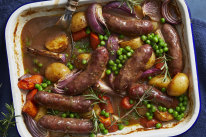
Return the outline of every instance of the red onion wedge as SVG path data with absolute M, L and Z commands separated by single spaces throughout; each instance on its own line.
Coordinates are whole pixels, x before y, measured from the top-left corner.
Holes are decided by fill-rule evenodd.
M 125 2 L 123 3 L 116 1 L 112 2 L 110 2 L 106 5 L 103 7 L 103 11 L 106 11 L 114 9 L 119 9 L 127 13 L 128 13 L 134 17 L 136 17 L 136 14 L 133 8 L 132 11 L 127 5 Z
M 142 74 L 141 78 L 146 78 L 150 76 L 152 76 L 160 74 L 162 71 L 162 70 L 156 68 L 152 68 L 147 70 Z
M 162 5 L 162 15 L 168 23 L 175 24 L 173 25 L 178 24 L 181 22 L 181 18 L 180 15 L 177 15 L 179 14 L 178 11 L 177 7 L 174 8 L 170 8 L 169 5 L 171 1 L 172 0 L 164 0 L 163 4 Z M 170 13 L 174 13 L 173 14 L 175 13 L 170 11 L 172 9 L 174 10 L 175 9 L 177 14 L 175 15 L 175 16 Z
M 27 73 L 18 78 L 18 82 L 19 81 L 21 80 L 32 76 L 33 75 Z
M 144 16 L 149 16 L 151 20 L 156 21 L 158 21 L 156 22 L 160 21 L 161 17 L 161 1 L 159 0 L 146 0 L 143 5 L 142 8 Z
M 115 60 L 117 55 L 116 51 L 119 49 L 118 38 L 116 35 L 110 35 L 110 37 L 109 37 L 107 42 L 106 47 L 109 53 L 109 57 L 111 60 Z
M 47 137 L 48 133 L 45 129 L 39 127 L 35 120 L 32 119 L 32 117 L 25 113 L 22 113 L 23 117 L 24 117 L 24 121 L 27 127 L 27 128 L 33 137 Z
M 92 30 L 93 31 L 99 34 L 103 34 L 105 33 L 103 28 L 102 26 L 103 24 L 106 28 L 106 24 L 102 15 L 102 8 L 100 4 L 95 3 L 93 4 L 92 4 L 88 7 L 86 15 L 87 19 L 89 25 Z

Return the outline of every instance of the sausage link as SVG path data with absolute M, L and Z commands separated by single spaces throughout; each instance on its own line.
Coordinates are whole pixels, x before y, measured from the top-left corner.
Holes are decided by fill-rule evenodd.
M 39 120 L 37 124 L 41 127 L 43 127 L 43 128 L 51 131 L 67 133 L 79 133 L 77 134 L 90 133 L 93 129 L 93 122 L 88 119 L 83 119 L 67 118 L 63 118 L 56 116 L 49 115 L 45 115 Z
M 162 92 L 155 88 L 151 86 L 144 84 L 136 84 L 132 86 L 131 87 L 129 91 L 129 96 L 134 99 L 138 99 L 143 96 L 143 94 L 147 91 L 148 91 L 148 98 L 146 99 L 150 99 L 152 102 L 161 104 L 162 105 L 168 108 L 174 108 L 178 106 L 179 102 L 176 98 L 170 97 L 162 93 Z M 147 90 L 151 89 L 150 91 Z
M 37 103 L 48 108 L 63 111 L 69 111 L 81 113 L 83 112 L 87 112 L 91 110 L 92 108 L 92 106 L 91 106 L 93 102 L 90 100 L 86 100 L 84 96 L 72 96 L 68 97 L 63 95 L 52 93 L 50 93 L 42 91 L 38 91 L 35 96 L 34 99 Z

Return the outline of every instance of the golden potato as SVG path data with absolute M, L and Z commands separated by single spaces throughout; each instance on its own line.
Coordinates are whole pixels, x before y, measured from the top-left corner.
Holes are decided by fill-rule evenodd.
M 134 9 L 136 14 L 139 19 L 141 19 L 145 16 L 143 14 L 142 7 L 140 5 L 136 5 L 135 7 L 134 5 Z
M 148 69 L 152 67 L 155 63 L 156 57 L 155 58 L 155 53 L 153 51 L 152 54 L 149 60 L 146 64 L 146 67 L 144 68 Z
M 92 111 L 94 110 L 98 116 L 99 115 L 100 115 L 101 110 L 98 104 L 95 104 L 92 110 L 88 112 L 84 113 L 82 113 L 82 117 L 88 119 L 90 119 L 92 116 Z
M 87 24 L 85 12 L 79 12 L 75 13 L 72 17 L 71 24 L 71 31 L 73 32 L 77 32 L 87 27 L 88 24 Z
M 128 41 L 126 41 L 120 42 L 120 46 L 123 48 L 126 48 L 124 47 L 129 46 L 134 50 L 142 46 L 143 44 L 143 43 L 140 37 L 137 38 L 133 39 L 132 39 Z
M 159 29 L 157 29 L 155 33 L 157 35 L 164 41 L 165 41 L 161 30 Z
M 37 114 L 34 119 L 36 121 L 37 121 L 42 117 L 47 114 L 47 109 L 44 107 L 40 106 L 38 110 Z
M 53 63 L 48 66 L 47 67 L 45 71 L 45 77 L 49 80 L 53 82 L 59 81 L 58 80 L 66 75 L 66 74 L 70 73 L 70 71 L 68 67 L 61 63 Z
M 183 73 L 179 73 L 175 75 L 171 82 L 168 86 L 167 90 L 167 94 L 171 96 L 179 96 L 185 93 L 187 90 L 189 86 L 189 79 L 187 75 Z
M 74 63 L 76 67 L 76 68 L 81 69 L 85 69 L 91 57 L 91 54 L 87 53 L 81 53 L 83 54 L 79 54 L 75 60 Z
M 156 86 L 154 87 L 163 88 L 167 88 L 167 87 L 169 84 L 171 80 L 170 79 L 167 75 L 167 77 L 164 82 L 164 75 L 160 75 L 153 77 L 150 81 L 149 79 L 149 84 L 152 85 Z
M 157 111 L 154 112 L 154 116 L 157 120 L 164 121 L 170 121 L 174 119 L 173 115 L 167 112 L 168 111 L 164 112 L 161 112 L 157 110 Z

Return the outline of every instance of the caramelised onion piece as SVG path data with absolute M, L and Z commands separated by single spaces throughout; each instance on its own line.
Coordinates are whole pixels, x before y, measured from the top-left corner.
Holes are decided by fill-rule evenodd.
M 117 55 L 116 51 L 119 49 L 119 45 L 118 41 L 119 41 L 117 36 L 115 35 L 110 35 L 110 37 L 109 37 L 107 42 L 106 47 L 109 53 L 109 57 L 111 60 L 115 60 Z
M 162 70 L 156 68 L 152 68 L 147 70 L 142 74 L 141 78 L 146 78 L 150 76 L 152 76 L 160 74 L 162 71 Z
M 168 23 L 175 24 L 179 24 L 181 22 L 181 18 L 180 15 L 176 15 L 176 17 L 173 16 L 175 15 L 172 15 L 170 10 L 169 5 L 171 1 L 172 0 L 164 0 L 163 4 L 162 5 L 162 15 Z M 176 7 L 175 6 L 176 10 L 176 13 L 178 13 L 178 11 Z M 174 8 L 173 9 L 174 11 Z
M 149 16 L 151 20 L 156 21 L 160 21 L 161 17 L 161 1 L 159 0 L 146 0 L 143 5 L 142 8 L 144 16 Z
M 112 2 L 110 2 L 106 5 L 103 7 L 103 11 L 106 11 L 114 9 L 119 9 L 125 12 L 130 14 L 134 17 L 136 17 L 136 14 L 133 8 L 132 11 L 127 5 L 125 2 L 123 3 L 116 1 Z
M 48 133 L 45 129 L 39 127 L 35 120 L 32 119 L 32 117 L 25 113 L 22 113 L 23 117 L 24 117 L 24 121 L 26 125 L 26 126 L 33 137 L 47 137 Z
M 104 34 L 104 30 L 102 25 L 106 26 L 105 21 L 104 23 L 104 19 L 102 15 L 102 9 L 101 5 L 97 4 L 98 3 L 94 3 L 90 5 L 87 10 L 86 15 L 88 23 L 91 29 L 95 32 L 99 34 Z

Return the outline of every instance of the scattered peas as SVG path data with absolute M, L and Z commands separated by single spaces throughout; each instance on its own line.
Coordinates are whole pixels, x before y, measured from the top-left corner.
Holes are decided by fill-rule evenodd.
M 41 68 L 43 65 L 42 63 L 39 63 L 38 66 L 39 67 Z
M 35 88 L 38 89 L 40 86 L 40 84 L 35 84 Z
M 117 69 L 116 65 L 115 67 L 114 65 L 112 68 L 112 71 L 116 71 Z
M 146 41 L 147 40 L 147 36 L 143 35 L 141 37 L 142 41 Z
M 152 40 L 153 42 L 157 43 L 159 41 L 157 36 L 154 36 Z
M 171 115 L 174 111 L 171 107 L 169 110 L 168 108 L 168 111 Z
M 150 113 L 148 112 L 147 111 L 145 115 L 148 117 L 150 116 Z
M 108 130 L 106 129 L 104 129 L 102 133 L 105 135 L 108 134 Z
M 100 114 L 103 116 L 105 116 L 105 112 L 106 114 L 105 110 L 102 110 Z
M 107 111 L 104 116 L 108 118 L 109 117 L 109 113 Z
M 151 107 L 151 112 L 155 113 L 154 112 L 156 111 L 156 107 L 154 106 Z
M 115 62 L 118 64 L 120 63 L 120 60 L 118 59 L 117 58 Z
M 161 91 L 164 92 L 166 91 L 166 88 L 162 88 Z
M 51 85 L 51 81 L 47 80 L 49 81 L 46 81 L 47 85 Z
M 120 55 L 119 58 L 119 60 L 123 60 L 123 55 Z
M 106 40 L 108 40 L 108 37 L 105 35 L 103 39 Z
M 120 34 L 119 37 L 120 39 L 124 39 L 124 35 L 122 34 Z
M 104 38 L 104 36 L 100 34 L 99 37 L 100 40 L 102 41 Z
M 166 22 L 165 18 L 161 18 L 160 21 L 160 22 L 164 24 Z
M 161 111 L 163 110 L 163 107 L 162 106 L 158 106 L 158 110 Z
M 61 117 L 64 118 L 68 117 L 67 116 L 67 114 L 66 113 L 62 113 Z
M 174 110 L 173 115 L 175 118 L 178 116 L 178 112 L 176 111 L 175 112 Z
M 164 106 L 162 109 L 163 112 L 166 112 L 167 110 L 166 106 L 165 108 Z
M 32 69 L 35 71 L 33 72 L 38 72 L 38 69 L 36 68 Z
M 36 59 L 34 59 L 33 62 L 34 64 L 38 64 L 38 60 Z
M 146 40 L 146 44 L 151 44 L 151 41 L 150 40 Z
M 70 113 L 69 117 L 72 118 L 74 118 L 74 114 L 72 113 Z
M 180 110 L 183 112 L 187 109 L 183 106 L 181 106 Z
M 47 92 L 51 93 L 51 90 L 47 90 Z
M 42 83 L 41 85 L 44 89 L 45 87 L 46 89 L 47 85 L 46 83 Z
M 143 103 L 145 105 L 149 104 L 148 103 L 148 101 L 144 100 Z
M 82 62 L 83 65 L 87 64 L 87 60 L 83 59 Z
M 148 79 L 151 80 L 152 78 L 152 76 L 149 76 Z
M 131 57 L 132 55 L 131 51 L 130 53 L 129 51 L 127 54 L 127 57 Z
M 179 103 L 179 106 L 182 107 L 183 105 L 183 103 Z
M 99 126 L 100 130 L 104 130 L 105 128 L 103 123 L 100 123 Z
M 187 96 L 184 96 L 184 101 L 188 101 L 188 100 Z
M 117 55 L 122 55 L 122 51 L 121 50 L 117 50 Z
M 95 137 L 95 134 L 94 133 L 90 133 L 89 137 Z
M 91 32 L 90 28 L 86 28 L 86 34 L 90 34 Z
M 115 75 L 118 75 L 119 71 L 115 71 L 115 73 L 114 71 Z
M 127 125 L 125 126 L 129 125 L 129 121 L 124 121 L 124 125 Z
M 176 120 L 180 121 L 182 118 L 181 114 L 180 116 L 179 114 L 176 118 Z
M 131 98 L 129 101 L 130 104 L 134 104 L 134 102 Z
M 38 89 L 38 91 L 43 91 L 43 89 L 41 85 Z
M 148 120 L 152 120 L 153 119 L 153 115 L 152 117 L 151 115 L 147 117 Z
M 119 124 L 118 127 L 119 130 L 121 130 L 125 127 L 124 126 L 123 124 Z
M 180 112 L 180 107 L 178 105 L 176 108 L 177 113 L 178 112 Z
M 55 114 L 59 114 L 59 111 L 57 110 L 54 111 Z
M 101 47 L 101 45 L 96 46 L 99 47 Z
M 131 49 L 131 47 L 130 46 L 126 46 L 125 49 L 125 50 L 130 51 Z
M 168 48 L 166 47 L 164 47 L 163 51 L 166 52 L 168 51 Z
M 148 109 L 151 108 L 151 104 L 147 104 L 147 106 L 146 106 Z
M 185 101 L 183 103 L 184 106 L 187 106 L 187 103 L 189 102 Z
M 157 123 L 156 126 L 157 130 L 158 129 L 162 127 L 162 124 L 161 123 Z
M 118 68 L 122 68 L 122 64 L 118 64 Z
M 101 41 L 100 44 L 103 46 L 106 44 L 105 41 Z
M 106 69 L 106 74 L 109 75 L 111 74 L 111 70 L 109 68 L 107 71 Z

